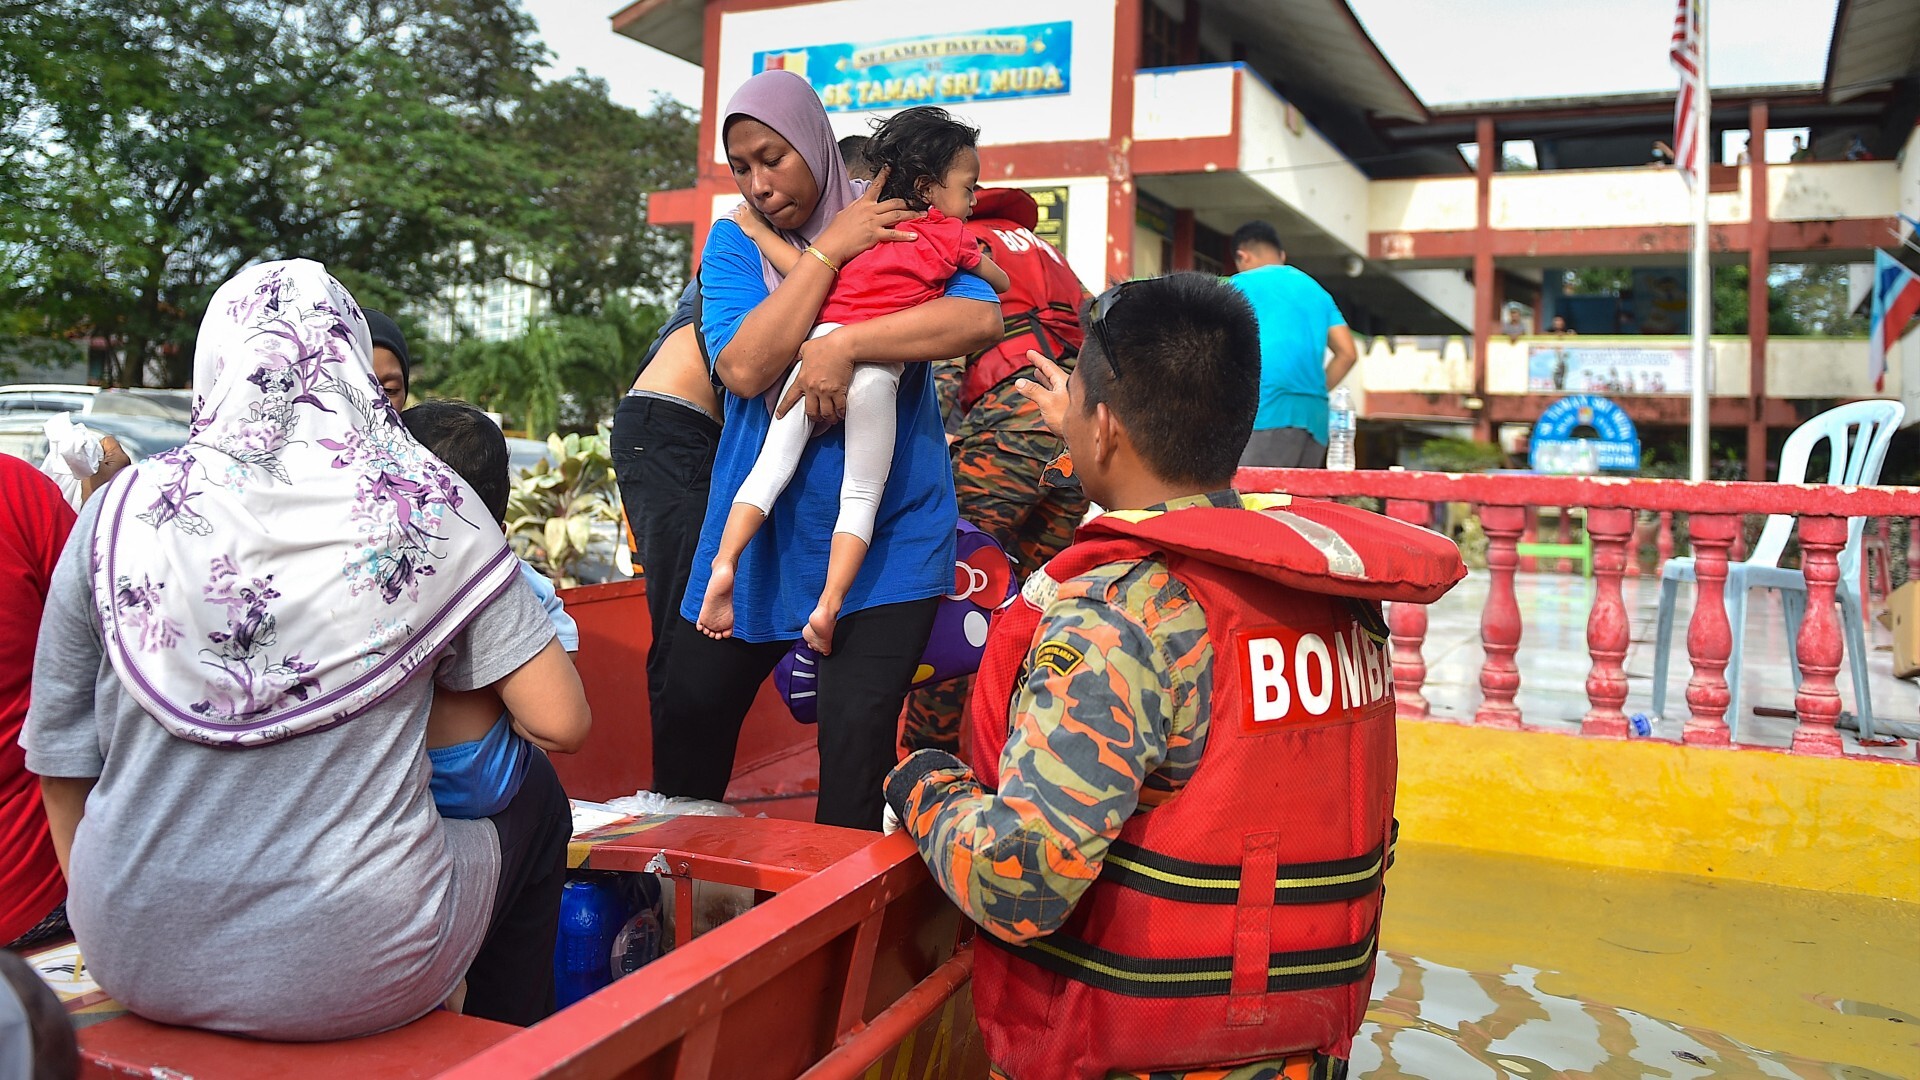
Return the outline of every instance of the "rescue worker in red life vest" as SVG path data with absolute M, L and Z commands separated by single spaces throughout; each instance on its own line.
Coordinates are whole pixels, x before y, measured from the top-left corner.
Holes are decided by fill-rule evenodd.
M 1369 997 L 1385 870 L 1391 856 L 1395 759 L 1393 694 L 1378 600 L 1432 602 L 1465 573 L 1455 546 L 1441 536 L 1335 503 L 1238 493 L 1231 486 L 1256 408 L 1261 355 L 1254 314 L 1240 292 L 1209 276 L 1189 273 L 1116 286 L 1088 308 L 1086 345 L 1071 377 L 1038 359 L 1044 384 L 1025 387 L 1066 442 L 1086 495 L 1106 508 L 995 617 L 966 721 L 972 767 L 942 750 L 920 750 L 895 767 L 886 784 L 889 819 L 913 838 L 939 885 L 984 931 L 975 947 L 974 1002 L 995 1076 L 1009 1080 L 1289 1080 L 1341 1076 Z
M 961 518 L 995 537 L 1025 577 L 1065 548 L 1088 509 L 1085 495 L 1076 485 L 1042 483 L 1047 464 L 1062 454 L 1061 438 L 1046 427 L 1037 404 L 1017 389 L 1018 380 L 1038 378 L 1028 354 L 1032 350 L 1070 371 L 1084 336 L 1077 315 L 1088 294 L 1055 247 L 1035 234 L 1039 210 L 1033 196 L 1021 189 L 980 189 L 968 229 L 1009 277 L 1012 286 L 1001 295 L 1004 339 L 960 365 L 935 369 L 943 413 L 957 414 L 951 448 L 956 498 Z M 908 700 L 901 734 L 905 753 L 926 747 L 958 751 L 961 715 L 973 682 L 968 676 L 918 690 Z

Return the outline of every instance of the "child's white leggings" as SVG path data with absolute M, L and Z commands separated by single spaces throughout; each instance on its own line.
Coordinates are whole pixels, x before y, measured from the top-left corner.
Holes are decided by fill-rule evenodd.
M 850 385 L 845 420 L 845 464 L 836 533 L 848 533 L 870 544 L 882 494 L 890 472 L 896 436 L 898 386 L 903 368 L 900 364 L 856 364 Z M 793 477 L 811 430 L 802 400 L 783 417 L 773 418 L 761 450 L 734 501 L 751 505 L 766 515 Z M 798 376 L 798 364 L 786 382 L 767 399 L 774 406 Z M 820 323 L 809 336 L 814 339 L 839 327 L 834 323 Z

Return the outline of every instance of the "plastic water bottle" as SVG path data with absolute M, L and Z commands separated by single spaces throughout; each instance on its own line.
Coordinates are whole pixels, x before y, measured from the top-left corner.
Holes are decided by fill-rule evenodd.
M 627 875 L 629 909 L 636 912 L 622 927 L 614 939 L 610 956 L 611 975 L 615 979 L 623 977 L 658 958 L 663 950 L 664 922 L 661 883 L 654 874 Z
M 588 873 L 567 880 L 563 887 L 554 968 L 557 1007 L 565 1008 L 611 983 L 610 957 L 614 941 L 629 913 L 618 882 L 612 875 Z
M 1355 467 L 1354 441 L 1355 437 L 1355 417 L 1350 393 L 1344 386 L 1332 391 L 1329 401 L 1329 439 L 1326 466 L 1329 470 L 1352 471 Z

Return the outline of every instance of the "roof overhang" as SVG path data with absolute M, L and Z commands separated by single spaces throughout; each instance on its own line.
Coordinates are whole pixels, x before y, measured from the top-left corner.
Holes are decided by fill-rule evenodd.
M 614 32 L 648 45 L 693 64 L 703 64 L 704 6 L 702 0 L 637 0 L 610 17 Z
M 1887 88 L 1904 79 L 1920 76 L 1920 4 L 1912 0 L 1839 0 L 1823 90 L 1830 101 L 1841 102 L 1860 95 Z
M 1311 85 L 1318 96 L 1336 100 L 1376 116 L 1418 122 L 1428 118 L 1427 108 L 1374 42 L 1345 0 L 1222 0 L 1205 8 L 1207 19 L 1218 19 L 1239 40 L 1277 61 L 1272 70 L 1284 73 L 1288 90 Z

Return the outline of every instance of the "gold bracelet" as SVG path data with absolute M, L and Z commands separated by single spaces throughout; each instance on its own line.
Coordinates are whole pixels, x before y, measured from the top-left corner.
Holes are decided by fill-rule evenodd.
M 805 254 L 810 254 L 818 260 L 837 276 L 841 268 L 831 260 L 815 246 L 809 245 L 804 250 Z

